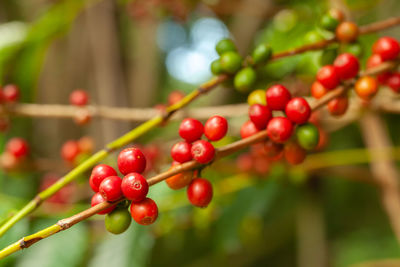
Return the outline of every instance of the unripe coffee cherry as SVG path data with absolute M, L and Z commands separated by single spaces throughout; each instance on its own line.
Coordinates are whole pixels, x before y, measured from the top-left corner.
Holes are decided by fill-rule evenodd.
M 222 39 L 217 43 L 216 48 L 217 53 L 220 55 L 225 54 L 223 53 L 231 51 L 235 51 L 237 50 L 235 45 L 232 40 L 228 39 Z
M 361 98 L 365 100 L 369 100 L 377 93 L 378 87 L 378 83 L 376 79 L 374 77 L 370 76 L 364 76 L 360 78 L 359 78 L 355 84 L 355 90 L 358 96 Z
M 326 65 L 319 70 L 316 77 L 319 83 L 327 89 L 333 89 L 339 85 L 340 80 L 335 68 L 331 65 Z
M 301 147 L 297 142 L 293 141 L 292 141 L 285 144 L 284 151 L 285 158 L 290 164 L 295 165 L 302 163 L 306 157 L 306 150 Z
M 348 107 L 348 97 L 346 96 L 339 96 L 329 101 L 327 107 L 331 115 L 337 116 L 341 116 L 342 115 L 347 111 Z
M 102 196 L 100 193 L 95 193 L 97 194 L 94 194 L 91 200 L 91 206 L 93 207 L 101 203 L 106 201 Z M 106 214 L 114 210 L 116 206 L 117 205 L 113 205 L 97 213 L 101 215 Z
M 79 106 L 83 106 L 87 105 L 89 97 L 86 91 L 82 90 L 74 90 L 70 95 L 69 100 L 71 105 Z
M 213 116 L 208 119 L 204 126 L 204 132 L 206 137 L 211 141 L 217 141 L 221 139 L 226 135 L 228 128 L 228 124 L 227 120 L 223 117 L 216 115 L 217 116 Z
M 18 86 L 14 84 L 5 85 L 2 91 L 2 99 L 6 102 L 13 103 L 18 101 L 20 97 L 20 90 Z
M 100 164 L 93 168 L 91 175 L 89 179 L 89 183 L 91 187 L 94 192 L 98 192 L 99 191 L 99 187 L 102 181 L 106 178 L 112 176 L 117 176 L 117 172 L 111 166 L 104 164 Z
M 248 105 L 250 105 L 250 106 L 255 104 L 266 105 L 266 91 L 261 89 L 259 89 L 252 91 L 249 95 L 247 101 Z
M 325 88 L 322 84 L 317 81 L 314 81 L 311 87 L 311 94 L 315 99 L 319 99 L 325 95 L 329 90 Z
M 189 118 L 185 118 L 181 123 L 179 129 L 179 135 L 188 142 L 193 142 L 200 139 L 202 136 L 204 132 L 204 128 L 201 122 L 195 119 Z
M 99 189 L 99 193 L 103 196 L 102 197 L 108 201 L 115 201 L 119 199 L 123 196 L 121 188 L 122 179 L 117 176 L 111 176 L 106 178 L 100 183 Z
M 221 65 L 220 58 L 219 58 L 215 60 L 211 63 L 211 71 L 214 75 L 218 75 L 223 73 L 223 71 Z
M 393 74 L 388 78 L 387 82 L 387 86 L 389 86 L 394 92 L 399 93 L 400 91 L 400 73 L 398 72 L 397 72 Z
M 362 45 L 358 42 L 355 42 L 351 43 L 347 43 L 344 47 L 344 52 L 349 53 L 355 56 L 356 57 L 361 57 L 363 54 L 363 49 Z
M 297 127 L 296 131 L 296 135 L 298 142 L 298 144 L 302 147 L 307 150 L 311 150 L 315 148 L 318 145 L 319 141 L 319 131 L 317 127 L 313 124 L 311 123 L 306 123 L 308 124 L 301 125 Z
M 140 149 L 133 147 L 129 148 L 127 148 L 121 151 L 118 156 L 117 162 L 119 171 L 124 175 L 135 172 L 137 173 L 141 173 L 145 170 L 146 166 L 146 159 L 144 155 Z
M 74 162 L 74 161 L 78 154 L 80 154 L 80 150 L 78 142 L 73 140 L 68 140 L 70 141 L 65 142 L 62 147 L 61 150 L 61 156 L 65 161 L 70 162 Z
M 274 85 L 267 89 L 266 93 L 266 97 L 267 107 L 271 110 L 284 110 L 287 104 L 291 98 L 291 95 L 287 88 L 282 85 Z
M 351 22 L 341 22 L 336 29 L 336 37 L 339 41 L 347 43 L 350 42 L 357 40 L 359 32 L 358 26 L 355 23 Z
M 302 124 L 307 122 L 310 117 L 311 113 L 311 108 L 308 103 L 304 98 L 300 97 L 298 97 L 291 99 L 287 104 L 285 110 L 285 112 L 287 116 L 293 123 Z
M 242 69 L 235 75 L 234 80 L 234 85 L 237 90 L 244 93 L 249 91 L 254 84 L 256 80 L 256 73 L 254 69 L 250 67 L 247 67 Z
M 322 28 L 327 30 L 330 31 L 334 31 L 339 24 L 339 22 L 336 18 L 332 17 L 329 13 L 327 14 L 326 14 L 321 17 L 320 24 Z
M 184 171 L 170 177 L 165 180 L 169 188 L 176 190 L 186 187 L 192 180 L 194 175 L 194 172 L 192 171 Z M 170 169 L 171 170 L 175 167 L 173 166 L 180 163 L 175 162 L 177 163 L 173 163 Z
M 359 60 L 353 55 L 349 53 L 343 53 L 337 57 L 333 64 L 335 68 L 336 72 L 339 77 L 339 78 L 344 80 L 353 78 L 358 74 L 359 68 Z
M 6 145 L 6 151 L 12 155 L 17 159 L 19 159 L 23 158 L 27 156 L 29 152 L 29 146 L 27 142 L 23 138 L 15 137 L 9 140 Z
M 130 173 L 124 177 L 121 184 L 121 188 L 122 192 L 125 197 L 133 202 L 139 202 L 145 199 L 147 195 L 149 188 L 147 181 L 143 176 L 138 173 Z
M 242 138 L 243 139 L 244 139 L 251 136 L 256 133 L 260 131 L 259 130 L 256 126 L 252 121 L 247 121 L 242 125 L 240 130 L 240 134 Z
M 379 54 L 382 58 L 384 61 L 389 60 L 393 60 L 397 58 L 400 52 L 400 47 L 399 43 L 396 39 L 389 37 L 382 37 L 376 41 L 373 45 L 372 49 L 374 54 Z
M 215 151 L 214 146 L 210 143 L 204 140 L 199 140 L 195 142 L 194 142 L 191 148 L 191 154 L 193 158 L 193 159 L 202 164 L 206 164 L 210 162 L 214 159 Z
M 115 234 L 120 234 L 126 231 L 129 227 L 131 223 L 132 218 L 129 212 L 126 208 L 118 208 L 106 215 L 105 220 L 105 226 L 108 232 Z
M 288 140 L 291 136 L 292 135 L 293 127 L 292 122 L 288 119 L 284 117 L 273 117 L 269 122 L 267 126 L 267 130 L 268 136 L 272 141 L 279 143 L 283 143 Z
M 132 203 L 130 209 L 131 215 L 134 220 L 139 224 L 144 225 L 149 225 L 153 223 L 154 223 L 158 216 L 158 208 L 156 204 L 153 200 L 149 198 L 145 198 L 143 201 L 136 203 Z
M 185 141 L 183 141 L 176 143 L 171 149 L 171 157 L 176 161 L 180 163 L 183 163 L 192 160 L 191 149 L 192 145 L 189 143 Z
M 212 199 L 213 195 L 213 189 L 211 184 L 208 180 L 201 178 L 197 178 L 192 180 L 187 189 L 187 194 L 188 198 L 192 205 L 203 208 L 208 206 Z
M 271 47 L 267 44 L 259 44 L 254 50 L 252 54 L 252 57 L 255 64 L 264 63 L 268 61 L 271 57 L 272 55 L 272 51 Z
M 249 111 L 249 117 L 250 119 L 259 130 L 265 129 L 269 121 L 272 117 L 272 114 L 268 107 L 263 105 L 257 104 L 250 106 Z
M 229 52 L 225 52 L 225 53 L 221 55 L 220 61 L 221 67 L 223 71 L 229 74 L 233 74 L 235 73 L 241 68 L 242 64 L 242 57 L 236 52 L 231 51 Z

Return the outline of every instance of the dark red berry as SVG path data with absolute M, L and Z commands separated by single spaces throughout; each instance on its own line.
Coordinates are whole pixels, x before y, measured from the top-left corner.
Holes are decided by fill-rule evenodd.
M 191 148 L 192 146 L 191 144 L 185 141 L 181 141 L 177 143 L 171 148 L 171 157 L 176 161 L 180 163 L 183 163 L 192 160 Z
M 252 121 L 246 121 L 242 126 L 240 130 L 240 134 L 243 139 L 249 137 L 258 132 L 259 132 L 259 130 Z
M 333 89 L 338 86 L 340 81 L 339 78 L 339 77 L 335 69 L 332 65 L 326 65 L 319 70 L 316 77 L 317 77 L 318 82 L 327 89 Z
M 266 159 L 272 160 L 279 159 L 282 153 L 283 149 L 284 148 L 282 144 L 279 144 L 274 142 L 270 140 L 266 140 L 263 145 L 264 147 L 264 155 L 268 158 Z
M 223 117 L 216 115 L 217 116 L 213 116 L 208 119 L 204 126 L 204 132 L 206 137 L 211 141 L 217 141 L 223 138 L 226 134 L 228 129 L 228 125 L 227 120 Z
M 149 198 L 145 198 L 143 201 L 136 203 L 132 203 L 130 209 L 131 215 L 134 220 L 139 224 L 144 225 L 149 225 L 153 223 L 154 223 L 158 216 L 158 208 L 156 204 L 153 200 Z
M 68 140 L 70 141 L 65 142 L 62 147 L 61 150 L 61 157 L 66 161 L 70 162 L 74 162 L 74 161 L 78 154 L 80 154 L 80 150 L 78 142 L 77 142 L 73 140 Z
M 100 193 L 95 193 L 97 194 L 94 194 L 91 200 L 91 206 L 93 207 L 101 203 L 106 201 L 102 196 Z M 113 205 L 97 213 L 101 215 L 109 213 L 115 209 L 115 205 Z
M 145 170 L 146 166 L 146 159 L 144 155 L 140 149 L 133 147 L 129 148 L 127 148 L 123 150 L 119 153 L 117 162 L 118 164 L 118 168 L 123 175 L 126 175 L 133 172 L 140 173 L 141 173 Z
M 311 109 L 308 103 L 304 98 L 300 97 L 297 97 L 290 100 L 286 106 L 285 112 L 288 118 L 293 122 L 298 124 L 302 124 L 306 122 L 307 122 L 310 117 L 311 113 Z
M 20 94 L 20 90 L 18 86 L 13 84 L 8 84 L 10 85 L 7 85 L 3 88 L 2 97 L 5 102 L 15 102 L 19 100 Z
M 346 96 L 339 96 L 329 101 L 327 105 L 329 111 L 331 115 L 337 116 L 341 116 L 342 115 L 347 111 L 348 105 L 348 97 Z
M 399 54 L 400 50 L 400 47 L 399 43 L 396 39 L 389 37 L 383 37 L 379 39 L 373 44 L 373 45 L 372 49 L 374 54 L 379 54 L 382 58 L 384 61 L 389 60 L 393 60 L 397 58 Z
M 266 106 L 258 104 L 255 104 L 249 107 L 249 117 L 256 127 L 261 130 L 265 129 L 270 119 L 272 118 L 272 114 L 269 108 Z
M 122 192 L 125 197 L 133 202 L 139 202 L 145 199 L 147 195 L 149 188 L 149 186 L 146 179 L 141 175 L 137 173 L 130 173 L 123 178 L 121 185 Z
M 211 202 L 213 195 L 213 190 L 212 185 L 208 180 L 201 178 L 197 178 L 192 180 L 187 189 L 187 194 L 188 198 L 192 205 L 199 207 L 207 207 L 210 202 Z
M 368 59 L 366 64 L 367 68 L 367 69 L 372 68 L 378 66 L 384 62 L 383 58 L 378 54 L 372 54 Z M 379 74 L 378 73 L 377 78 L 380 84 L 385 84 L 391 74 L 390 72 L 385 72 L 383 73 Z
M 108 201 L 115 201 L 119 199 L 123 196 L 121 188 L 122 179 L 117 176 L 111 176 L 106 178 L 100 183 L 99 190 L 99 192 L 103 197 L 105 199 Z
M 94 192 L 98 192 L 99 191 L 99 187 L 102 181 L 106 178 L 112 176 L 117 176 L 117 172 L 111 166 L 104 164 L 100 164 L 93 168 L 91 175 L 89 179 L 89 183 L 91 187 Z
M 89 97 L 86 91 L 80 90 L 74 90 L 70 95 L 69 100 L 71 105 L 79 106 L 83 106 L 87 105 Z
M 212 161 L 214 157 L 215 153 L 215 151 L 214 146 L 210 143 L 204 140 L 199 140 L 195 142 L 194 142 L 191 148 L 191 152 L 193 159 L 200 163 L 205 164 L 206 164 Z
M 397 73 L 391 74 L 386 83 L 394 92 L 399 93 L 400 91 L 400 74 L 399 72 L 395 72 Z
M 275 85 L 271 87 L 266 91 L 266 97 L 267 105 L 270 110 L 284 110 L 286 105 L 289 101 L 291 99 L 291 95 L 287 88 L 281 85 Z
M 295 165 L 302 163 L 306 157 L 306 150 L 300 146 L 297 142 L 289 142 L 285 144 L 284 152 L 285 158 L 290 164 Z
M 200 139 L 204 132 L 204 128 L 201 122 L 195 119 L 189 118 L 185 119 L 184 119 L 180 125 L 179 130 L 179 135 L 188 142 L 193 142 Z
M 278 143 L 282 143 L 288 140 L 291 136 L 293 131 L 293 127 L 292 122 L 288 119 L 284 117 L 275 117 L 270 120 L 270 121 L 267 126 L 267 130 L 269 138 L 273 141 Z
M 14 137 L 7 142 L 6 147 L 6 151 L 11 154 L 17 159 L 19 159 L 27 156 L 29 152 L 29 146 L 27 142 L 22 138 L 16 137 Z
M 339 78 L 344 80 L 353 78 L 358 74 L 359 68 L 359 60 L 353 54 L 347 53 L 343 53 L 336 58 L 333 64 Z

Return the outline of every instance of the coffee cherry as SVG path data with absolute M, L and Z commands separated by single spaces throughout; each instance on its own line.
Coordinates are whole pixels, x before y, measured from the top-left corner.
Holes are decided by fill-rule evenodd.
M 372 54 L 368 59 L 366 64 L 367 68 L 367 69 L 372 68 L 378 66 L 384 62 L 383 58 L 380 55 L 376 54 Z M 377 75 L 377 79 L 381 84 L 385 84 L 389 78 L 391 74 L 390 72 L 385 72 Z
M 139 224 L 144 225 L 149 225 L 153 223 L 154 223 L 158 216 L 158 208 L 156 204 L 153 200 L 149 198 L 145 198 L 143 201 L 136 203 L 132 203 L 130 209 L 131 215 L 134 220 Z
M 292 141 L 285 144 L 284 150 L 284 154 L 285 158 L 290 164 L 295 165 L 302 163 L 306 157 L 306 150 L 301 147 L 297 142 Z
M 16 159 L 20 159 L 26 157 L 28 154 L 30 149 L 28 144 L 23 138 L 15 137 L 14 137 L 7 142 L 6 147 L 6 151 L 14 156 Z
M 147 195 L 149 188 L 147 181 L 143 176 L 138 173 L 130 173 L 124 177 L 121 184 L 121 188 L 122 192 L 125 197 L 133 202 L 139 202 L 145 199 Z
M 206 164 L 210 162 L 214 159 L 215 151 L 214 146 L 210 143 L 204 140 L 199 140 L 195 142 L 194 142 L 191 148 L 191 154 L 193 158 L 193 159 L 202 164 Z
M 184 171 L 170 177 L 165 180 L 169 188 L 176 190 L 186 187 L 192 180 L 194 176 L 194 172 L 192 171 Z M 177 162 L 173 162 L 173 163 L 170 169 L 171 170 L 173 169 L 175 165 L 180 164 Z
M 171 157 L 176 161 L 180 163 L 183 163 L 192 160 L 191 149 L 192 145 L 189 143 L 185 141 L 183 141 L 176 143 L 171 149 Z
M 387 83 L 387 84 L 394 92 L 399 93 L 400 91 L 400 73 L 398 72 L 397 72 L 393 74 L 388 78 Z
M 110 176 L 106 178 L 100 183 L 99 189 L 99 193 L 103 196 L 102 197 L 108 201 L 115 201 L 119 199 L 123 196 L 121 188 L 122 179 L 117 176 Z
M 105 226 L 107 230 L 111 233 L 116 234 L 120 234 L 126 231 L 129 227 L 131 223 L 132 218 L 129 212 L 126 208 L 118 208 L 106 215 L 105 220 Z
M 261 89 L 259 89 L 252 91 L 249 95 L 247 101 L 250 106 L 255 104 L 266 105 L 266 91 Z
M 218 75 L 223 73 L 223 71 L 221 65 L 220 59 L 219 58 L 215 60 L 211 63 L 211 71 L 214 75 Z
M 378 84 L 377 80 L 373 77 L 369 76 L 366 76 L 359 78 L 355 84 L 355 90 L 359 97 L 365 100 L 368 100 L 372 98 L 377 92 L 378 88 Z
M 201 178 L 197 178 L 192 180 L 187 189 L 187 194 L 188 198 L 192 205 L 203 208 L 208 206 L 212 199 L 213 195 L 213 190 L 212 185 L 208 180 Z
M 106 201 L 102 196 L 100 193 L 95 193 L 97 194 L 94 194 L 91 200 L 91 206 L 93 207 L 101 203 Z M 109 213 L 114 210 L 116 206 L 114 205 L 113 205 L 97 213 L 101 215 Z
M 175 90 L 171 92 L 168 96 L 168 105 L 173 105 L 177 103 L 182 100 L 185 96 L 186 95 L 182 92 L 178 90 Z
M 82 153 L 86 153 L 89 154 L 93 152 L 94 148 L 94 141 L 91 137 L 87 136 L 83 136 L 78 140 L 78 144 L 79 148 Z
M 244 139 L 251 136 L 259 131 L 255 124 L 251 121 L 248 121 L 244 123 L 241 128 L 240 131 L 241 138 Z
M 379 54 L 382 58 L 384 61 L 389 60 L 393 60 L 397 58 L 400 52 L 400 47 L 399 43 L 396 39 L 389 37 L 383 37 L 379 39 L 373 44 L 372 50 L 374 54 Z
M 77 110 L 74 116 L 74 121 L 76 124 L 81 126 L 84 125 L 88 124 L 90 122 L 92 118 L 91 113 L 89 110 L 85 109 L 80 109 L 78 110 Z
M 89 97 L 86 91 L 82 90 L 75 90 L 70 94 L 69 99 L 71 105 L 79 106 L 83 106 L 87 105 Z
M 316 77 L 319 83 L 327 89 L 332 89 L 336 88 L 339 84 L 340 80 L 336 70 L 332 65 L 326 65 L 319 70 Z
M 242 172 L 246 173 L 251 171 L 253 167 L 253 158 L 250 154 L 246 153 L 239 155 L 238 158 L 236 160 L 236 165 L 238 168 L 240 172 Z
M 269 158 L 268 160 L 267 158 L 262 156 L 263 157 L 258 157 L 254 158 L 253 168 L 255 173 L 262 176 L 266 175 L 270 170 Z
M 99 191 L 99 187 L 102 181 L 106 178 L 112 176 L 117 176 L 117 172 L 111 166 L 104 164 L 100 164 L 93 168 L 91 175 L 89 179 L 89 183 L 91 187 L 94 192 L 98 192 Z
M 201 122 L 195 119 L 189 118 L 185 118 L 181 123 L 179 129 L 179 135 L 188 142 L 193 142 L 200 139 L 204 132 L 204 128 Z
M 336 29 L 336 37 L 339 41 L 347 43 L 355 41 L 358 37 L 359 31 L 358 27 L 355 23 L 351 22 L 343 22 L 339 24 Z
M 322 28 L 327 30 L 330 31 L 334 31 L 339 24 L 339 21 L 335 18 L 330 15 L 331 14 L 326 14 L 321 17 L 320 24 Z
M 228 129 L 228 125 L 227 120 L 223 117 L 216 115 L 217 116 L 213 116 L 208 119 L 204 126 L 204 132 L 206 137 L 211 141 L 217 141 L 223 138 L 226 134 Z
M 342 115 L 347 111 L 348 107 L 348 97 L 346 96 L 339 96 L 329 101 L 327 105 L 329 111 L 331 115 L 337 116 L 341 116 Z
M 144 155 L 140 149 L 133 147 L 129 148 L 127 148 L 121 151 L 118 156 L 117 162 L 119 171 L 124 175 L 126 175 L 133 172 L 140 173 L 141 173 L 145 170 L 146 166 L 146 159 Z
M 229 74 L 233 74 L 235 73 L 241 68 L 242 64 L 242 57 L 236 52 L 231 51 L 229 52 L 225 52 L 225 53 L 221 55 L 220 61 L 221 67 L 223 71 Z
M 270 140 L 266 140 L 263 145 L 264 147 L 264 155 L 270 160 L 274 160 L 280 158 L 280 156 L 282 153 L 283 149 L 283 145 L 281 144 L 276 143 Z
M 265 129 L 269 121 L 272 117 L 272 114 L 268 107 L 263 105 L 257 104 L 250 106 L 249 111 L 249 117 L 250 119 L 259 130 Z
M 349 53 L 343 53 L 337 57 L 333 64 L 335 68 L 336 72 L 339 77 L 339 78 L 344 80 L 353 78 L 358 74 L 359 68 L 359 62 L 357 58 L 353 55 Z
M 0 154 L 0 165 L 5 171 L 16 170 L 20 162 L 15 156 L 10 153 L 6 151 L 4 153 Z
M 216 46 L 216 50 L 219 55 L 221 55 L 227 52 L 231 51 L 235 51 L 237 50 L 235 45 L 232 40 L 228 39 L 223 39 L 218 42 Z
M 311 87 L 311 94 L 315 99 L 319 99 L 325 95 L 328 91 L 322 84 L 317 81 L 314 81 Z
M 259 44 L 254 50 L 252 54 L 252 57 L 255 64 L 264 63 L 266 62 L 271 58 L 272 54 L 272 50 L 270 46 L 266 44 Z
M 314 30 L 307 32 L 304 36 L 304 40 L 305 44 L 312 44 L 323 41 L 324 40 L 324 36 L 322 36 L 320 32 L 316 30 Z
M 288 119 L 284 117 L 273 117 L 269 122 L 267 126 L 267 130 L 268 136 L 271 140 L 278 143 L 282 143 L 286 141 L 290 138 L 292 134 L 293 128 L 292 122 Z
M 296 98 L 291 99 L 286 106 L 285 111 L 286 114 L 289 119 L 290 120 L 294 123 L 301 124 L 307 122 L 311 114 L 311 108 L 308 103 L 304 98 L 300 97 L 296 97 Z
M 267 105 L 270 110 L 284 110 L 287 104 L 291 98 L 291 95 L 287 88 L 281 85 L 272 85 L 266 92 L 266 99 Z
M 336 8 L 332 8 L 327 12 L 328 14 L 329 15 L 334 18 L 340 22 L 342 22 L 343 21 L 345 17 L 343 12 L 340 10 Z
M 234 80 L 234 85 L 237 90 L 244 93 L 249 91 L 254 84 L 256 80 L 256 73 L 254 69 L 250 67 L 247 67 L 242 69 L 235 75 Z
M 307 150 L 311 150 L 315 148 L 318 145 L 319 141 L 319 131 L 317 127 L 313 124 L 312 123 L 308 123 L 297 127 L 296 134 L 297 139 L 300 146 Z
M 78 142 L 77 142 L 73 140 L 68 140 L 70 141 L 65 142 L 62 147 L 61 150 L 61 156 L 65 161 L 70 162 L 74 162 L 74 161 L 78 154 L 80 154 L 80 150 Z
M 11 103 L 16 102 L 19 100 L 20 96 L 20 90 L 18 86 L 13 84 L 9 84 L 9 85 L 4 86 L 2 93 L 2 98 L 5 102 L 9 102 Z

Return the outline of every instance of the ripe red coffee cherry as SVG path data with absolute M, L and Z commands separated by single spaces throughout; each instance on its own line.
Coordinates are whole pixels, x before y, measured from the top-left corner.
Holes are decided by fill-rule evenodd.
M 192 205 L 199 207 L 207 207 L 211 201 L 213 196 L 213 190 L 212 185 L 208 180 L 201 178 L 195 178 L 190 184 L 187 189 L 187 194 L 188 198 Z
M 187 186 L 192 180 L 194 176 L 194 172 L 192 171 L 184 171 L 172 176 L 165 180 L 169 188 L 174 189 L 172 190 L 177 190 Z M 170 168 L 171 171 L 173 169 L 175 165 L 180 164 L 177 162 L 173 162 L 171 167 Z
M 191 151 L 192 145 L 189 143 L 185 141 L 181 141 L 177 143 L 171 148 L 171 157 L 176 161 L 180 163 L 183 163 L 192 160 L 192 156 Z
M 65 161 L 72 162 L 74 161 L 78 154 L 80 154 L 80 150 L 78 142 L 77 142 L 73 140 L 68 140 L 70 141 L 65 142 L 62 147 L 61 150 L 61 156 Z
M 302 163 L 306 157 L 306 150 L 301 147 L 297 142 L 289 142 L 285 144 L 284 152 L 285 158 L 290 164 L 295 165 Z
M 311 94 L 315 99 L 319 99 L 323 96 L 328 92 L 328 89 L 327 89 L 320 83 L 318 81 L 314 81 L 311 87 Z
M 366 64 L 367 68 L 367 69 L 372 68 L 378 66 L 384 62 L 383 58 L 378 54 L 372 54 L 368 59 Z M 386 83 L 391 74 L 390 72 L 383 72 L 385 73 L 378 74 L 377 77 L 379 83 L 384 84 Z
M 87 93 L 88 92 L 86 92 L 82 90 L 75 90 L 70 94 L 69 99 L 71 105 L 79 106 L 83 106 L 87 105 L 89 97 Z
M 281 85 L 274 85 L 269 88 L 266 92 L 266 96 L 267 106 L 270 110 L 284 110 L 286 105 L 289 101 L 291 99 L 291 95 L 287 88 Z
M 346 96 L 339 96 L 329 101 L 327 106 L 329 111 L 331 115 L 338 116 L 340 116 L 344 114 L 347 110 L 348 106 L 348 97 Z
M 275 117 L 270 120 L 270 121 L 267 126 L 267 130 L 268 136 L 271 140 L 278 143 L 282 143 L 288 140 L 291 136 L 293 131 L 293 127 L 292 122 L 288 119 L 284 117 Z
M 15 102 L 19 100 L 20 94 L 20 90 L 18 86 L 13 84 L 9 84 L 4 87 L 2 93 L 2 99 L 6 102 Z
M 93 207 L 101 203 L 106 201 L 102 196 L 100 193 L 95 193 L 97 194 L 94 194 L 91 200 L 91 206 Z M 116 206 L 114 205 L 99 212 L 98 213 L 98 214 L 103 215 L 109 213 L 114 210 Z
M 398 73 L 391 74 L 386 83 L 394 92 L 399 93 L 400 91 L 400 73 L 396 72 Z
M 377 40 L 373 45 L 372 49 L 374 54 L 379 54 L 382 58 L 384 61 L 389 60 L 393 60 L 397 58 L 399 54 L 400 50 L 400 46 L 398 41 L 397 40 L 390 37 L 382 37 Z
M 98 192 L 99 191 L 99 187 L 102 181 L 106 178 L 112 176 L 117 176 L 117 172 L 111 166 L 104 164 L 100 164 L 93 168 L 91 175 L 89 179 L 89 183 L 91 187 L 94 192 Z
M 246 121 L 242 126 L 240 130 L 240 134 L 242 138 L 243 139 L 249 137 L 258 132 L 259 132 L 259 130 L 252 121 Z
M 130 209 L 131 215 L 134 220 L 139 224 L 144 225 L 149 225 L 153 223 L 154 223 L 158 216 L 158 208 L 156 204 L 153 200 L 149 198 L 145 198 L 143 201 L 136 203 L 132 203 Z
M 319 70 L 316 77 L 319 83 L 327 89 L 333 89 L 338 86 L 340 81 L 336 71 L 334 67 L 331 65 L 326 65 Z
M 280 144 L 274 142 L 270 140 L 266 140 L 264 143 L 264 155 L 270 160 L 272 160 L 279 159 L 284 147 L 282 146 L 284 145 Z
M 168 104 L 171 105 L 175 104 L 183 99 L 185 95 L 184 94 L 184 93 L 178 90 L 174 90 L 176 91 L 172 91 L 168 96 Z
M 357 40 L 359 31 L 358 27 L 355 23 L 351 22 L 343 22 L 339 24 L 336 29 L 336 37 L 339 41 L 344 42 L 352 42 L 356 40 Z
M 268 123 L 272 116 L 272 114 L 268 107 L 263 105 L 257 104 L 250 106 L 249 111 L 249 117 L 250 119 L 259 130 L 265 129 Z
M 291 99 L 286 106 L 285 112 L 288 118 L 293 122 L 298 124 L 302 124 L 306 122 L 307 122 L 310 117 L 311 113 L 311 109 L 308 103 L 304 98 L 300 97 L 296 97 L 296 98 Z
M 218 116 L 211 116 L 207 121 L 204 126 L 204 132 L 206 137 L 211 141 L 217 141 L 223 138 L 226 134 L 228 129 L 228 125 L 227 121 L 224 117 Z
M 16 137 L 14 137 L 7 142 L 6 147 L 6 151 L 11 154 L 17 159 L 19 159 L 27 156 L 29 152 L 29 146 L 27 142 L 22 138 Z
M 180 125 L 179 130 L 179 135 L 188 142 L 193 142 L 200 139 L 204 132 L 204 128 L 201 122 L 195 119 L 189 118 L 185 119 L 184 119 Z
M 140 149 L 133 147 L 129 148 L 127 148 L 123 150 L 119 153 L 117 162 L 118 164 L 118 168 L 123 175 L 127 175 L 127 174 L 135 172 L 137 173 L 141 173 L 145 170 L 146 166 L 146 159 L 144 155 Z
M 215 151 L 214 146 L 210 143 L 204 140 L 199 140 L 195 142 L 194 142 L 191 148 L 191 152 L 193 159 L 200 163 L 205 164 L 209 163 L 210 162 L 214 159 Z
M 121 188 L 122 179 L 117 176 L 111 176 L 106 178 L 100 183 L 99 190 L 99 192 L 103 197 L 105 199 L 108 201 L 115 201 L 119 199 L 123 196 Z
M 359 60 L 353 54 L 347 53 L 343 53 L 336 58 L 333 64 L 339 78 L 344 80 L 353 78 L 358 74 L 359 68 Z
M 146 179 L 141 175 L 137 173 L 130 173 L 123 178 L 121 185 L 122 192 L 125 197 L 133 202 L 139 202 L 145 199 L 147 195 L 149 188 L 149 186 Z
M 359 97 L 365 100 L 370 100 L 377 92 L 378 88 L 378 84 L 377 80 L 373 77 L 369 76 L 365 76 L 358 79 L 355 85 L 355 90 Z

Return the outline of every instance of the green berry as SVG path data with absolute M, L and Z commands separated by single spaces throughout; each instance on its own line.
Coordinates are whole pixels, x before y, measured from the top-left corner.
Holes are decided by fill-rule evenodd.
M 323 15 L 320 21 L 320 23 L 321 27 L 329 31 L 335 31 L 335 30 L 339 23 L 339 21 L 330 15 L 328 14 L 324 14 L 326 15 Z
M 270 46 L 266 44 L 259 44 L 254 50 L 252 54 L 253 59 L 255 64 L 262 63 L 266 62 L 267 61 L 271 58 L 272 54 L 272 50 Z
M 131 216 L 129 212 L 126 208 L 119 208 L 106 215 L 105 220 L 105 226 L 108 231 L 114 234 L 120 234 L 127 230 L 129 227 L 131 223 Z
M 223 71 L 230 74 L 234 74 L 236 72 L 241 68 L 242 62 L 242 57 L 236 52 L 231 51 L 223 53 L 220 59 L 220 64 Z
M 257 104 L 264 105 L 265 107 L 266 103 L 266 91 L 261 89 L 259 89 L 252 91 L 249 95 L 247 101 L 250 107 L 251 106 Z
M 254 69 L 250 67 L 246 67 L 241 70 L 235 75 L 234 80 L 234 85 L 237 90 L 241 92 L 245 92 L 249 91 L 254 84 L 256 80 L 256 73 Z
M 345 45 L 343 51 L 344 49 L 344 52 L 350 53 L 357 57 L 361 57 L 363 53 L 363 48 L 360 43 L 356 42 L 352 43 L 350 43 Z
M 309 31 L 304 37 L 304 40 L 306 44 L 310 44 L 324 40 L 324 38 L 318 31 L 314 30 L 313 31 Z
M 321 66 L 329 65 L 333 63 L 338 54 L 336 46 L 335 48 L 328 48 L 322 51 L 321 56 L 320 54 L 319 62 Z
M 223 39 L 219 41 L 216 46 L 216 50 L 219 55 L 221 55 L 227 52 L 232 51 L 237 51 L 236 47 L 232 40 L 228 39 Z
M 319 140 L 319 133 L 318 129 L 315 125 L 311 123 L 306 123 L 308 124 L 301 125 L 297 127 L 296 134 L 299 145 L 305 149 L 308 150 L 314 149 L 318 144 Z
M 214 60 L 211 64 L 211 71 L 214 75 L 218 75 L 222 73 L 223 71 L 221 67 L 221 64 L 220 59 L 218 59 Z

